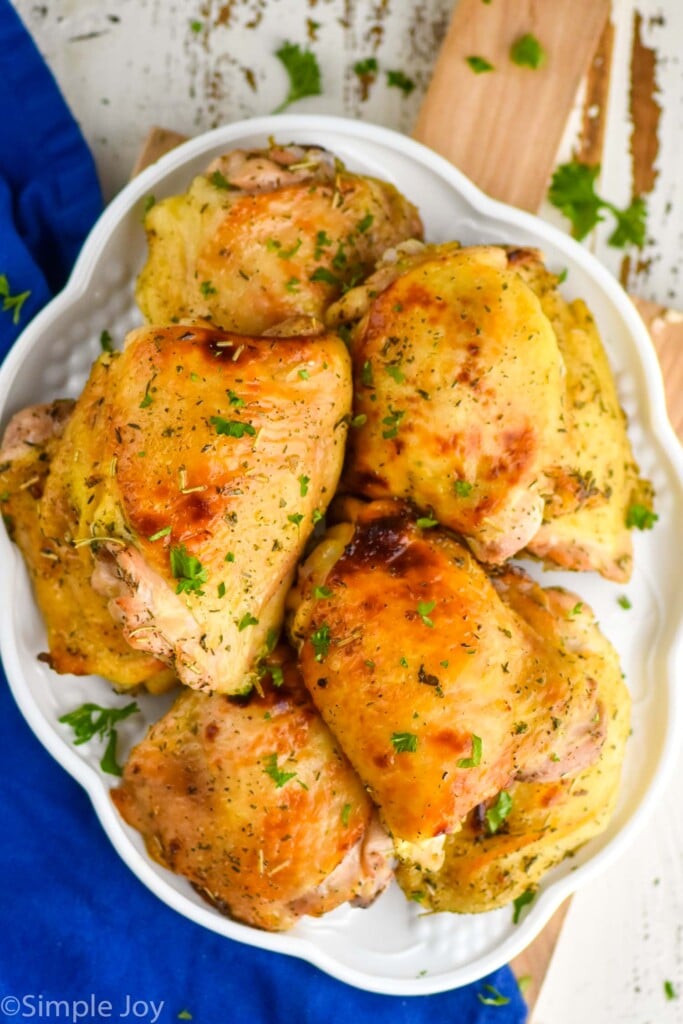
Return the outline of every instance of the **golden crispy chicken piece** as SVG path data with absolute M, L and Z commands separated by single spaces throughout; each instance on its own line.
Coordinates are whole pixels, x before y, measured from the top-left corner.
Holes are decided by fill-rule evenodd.
M 475 807 L 468 815 L 460 832 L 446 838 L 444 866 L 437 872 L 426 871 L 418 864 L 404 863 L 398 868 L 397 877 L 406 894 L 433 910 L 472 913 L 495 909 L 513 900 L 535 884 L 552 867 L 607 827 L 615 806 L 630 720 L 630 696 L 622 679 L 617 655 L 598 627 L 590 609 L 584 604 L 576 611 L 575 596 L 555 588 L 544 590 L 524 576 L 509 572 L 493 582 L 502 597 L 567 660 L 567 670 L 597 682 L 597 696 L 608 733 L 596 762 L 583 770 L 551 782 L 514 782 L 492 799 Z
M 258 335 L 293 315 L 306 314 L 319 317 L 343 289 L 367 275 L 386 248 L 410 237 L 422 237 L 422 226 L 416 210 L 391 184 L 349 172 L 332 154 L 318 148 L 272 146 L 267 150 L 234 151 L 215 160 L 203 175 L 196 177 L 187 193 L 162 200 L 151 208 L 145 219 L 150 255 L 137 283 L 137 298 L 142 312 L 152 322 L 173 322 L 181 318 L 206 318 L 224 329 Z
M 92 414 L 73 418 L 53 470 L 56 486 L 69 493 L 77 514 L 76 542 L 90 548 L 94 561 L 93 586 L 110 598 L 109 607 L 131 645 L 164 661 L 190 686 L 232 693 L 250 685 L 255 662 L 279 630 L 286 593 L 302 548 L 333 494 L 339 477 L 351 397 L 349 357 L 336 335 L 273 341 L 229 335 L 206 328 L 140 328 L 129 335 L 123 353 L 102 356 L 79 402 Z
M 518 778 L 555 780 L 594 761 L 603 741 L 605 727 L 597 703 L 594 681 L 567 672 L 562 658 L 554 657 L 543 637 L 500 599 L 490 581 L 468 550 L 445 532 L 414 521 L 405 505 L 384 501 L 365 506 L 348 501 L 342 509 L 348 520 L 333 527 L 304 564 L 291 604 L 290 633 L 300 646 L 300 668 L 313 700 L 378 805 L 384 823 L 395 838 L 399 854 L 439 859 L 445 834 L 456 830 L 467 813 Z
M 73 401 L 64 400 L 24 409 L 11 420 L 4 435 L 0 457 L 0 492 L 4 495 L 3 508 L 11 535 L 21 550 L 30 573 L 37 602 L 46 624 L 49 653 L 41 655 L 57 672 L 81 675 L 100 675 L 112 681 L 118 689 L 127 689 L 143 683 L 154 693 L 167 688 L 174 682 L 173 673 L 150 655 L 134 650 L 125 640 L 121 629 L 109 613 L 106 600 L 91 589 L 92 557 L 88 549 L 74 547 L 72 540 L 75 524 L 67 494 L 54 487 L 50 476 L 52 462 L 62 443 L 61 438 L 74 407 Z
M 351 435 L 344 489 L 373 498 L 406 497 L 464 536 L 480 560 L 499 564 L 529 543 L 541 526 L 546 494 L 552 487 L 547 471 L 556 463 L 562 445 L 564 368 L 554 332 L 535 294 L 509 263 L 505 250 L 491 246 L 460 249 L 455 242 L 401 253 L 360 289 L 347 294 L 329 313 L 335 323 L 364 314 L 352 337 L 356 413 L 365 420 Z
M 567 302 L 557 289 L 558 279 L 544 267 L 541 256 L 536 250 L 523 249 L 509 251 L 508 259 L 538 296 L 544 311 L 553 326 L 567 370 L 566 384 L 567 398 L 565 415 L 566 433 L 565 451 L 566 471 L 580 487 L 580 501 L 577 509 L 547 506 L 542 526 L 527 545 L 527 551 L 551 563 L 567 569 L 597 571 L 609 579 L 622 582 L 630 578 L 633 558 L 628 513 L 630 506 L 652 509 L 652 492 L 649 483 L 641 479 L 626 432 L 626 420 L 621 408 L 610 366 L 593 316 L 582 300 Z
M 121 785 L 111 795 L 124 819 L 143 834 L 149 854 L 158 862 L 189 879 L 198 891 L 224 912 L 245 923 L 269 930 L 288 929 L 303 913 L 318 916 L 347 901 L 367 906 L 387 884 L 392 874 L 390 840 L 377 821 L 370 799 L 309 699 L 292 656 L 282 648 L 273 655 L 276 686 L 264 678 L 262 695 L 232 698 L 186 691 L 132 752 L 125 767 Z

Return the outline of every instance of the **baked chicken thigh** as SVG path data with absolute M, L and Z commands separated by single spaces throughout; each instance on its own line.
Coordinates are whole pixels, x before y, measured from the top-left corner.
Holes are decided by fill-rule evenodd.
M 225 329 L 248 334 L 260 334 L 288 318 L 301 314 L 319 317 L 340 292 L 368 274 L 385 249 L 405 239 L 422 236 L 422 226 L 416 209 L 391 184 L 349 172 L 333 155 L 318 147 L 274 146 L 264 150 L 237 150 L 216 159 L 192 184 L 187 193 L 156 202 L 145 217 L 150 253 L 137 285 L 137 300 L 144 315 L 153 323 L 174 322 L 181 318 L 204 318 Z
M 391 842 L 378 822 L 370 799 L 309 699 L 291 655 L 281 649 L 274 654 L 260 692 L 236 698 L 185 691 L 170 710 L 132 751 L 113 799 L 124 819 L 143 834 L 150 856 L 168 868 L 188 878 L 205 898 L 238 920 L 268 930 L 288 929 L 303 913 L 318 916 L 347 901 L 366 906 L 385 887 L 392 875 Z
M 394 502 L 348 503 L 340 511 L 344 520 L 332 528 L 305 562 L 291 600 L 290 634 L 299 646 L 302 675 L 318 709 L 378 805 L 382 819 L 396 841 L 398 856 L 439 864 L 445 834 L 455 831 L 468 812 L 517 779 L 552 781 L 595 761 L 606 732 L 593 679 L 570 668 L 543 636 L 498 596 L 494 586 L 466 548 L 428 521 L 414 520 L 406 506 Z
M 426 871 L 421 865 L 407 862 L 400 865 L 396 876 L 408 896 L 432 910 L 471 913 L 491 910 L 510 902 L 534 885 L 552 867 L 607 827 L 615 807 L 630 721 L 630 697 L 621 675 L 617 655 L 598 627 L 590 609 L 584 604 L 577 608 L 575 596 L 555 588 L 544 590 L 521 574 L 510 571 L 492 581 L 501 596 L 566 659 L 567 671 L 595 681 L 601 718 L 605 723 L 606 737 L 595 763 L 550 782 L 513 782 L 492 799 L 478 805 L 467 816 L 460 831 L 446 838 L 444 864 L 438 872 Z
M 341 467 L 351 397 L 349 356 L 337 336 L 303 337 L 276 341 L 233 336 L 205 328 L 140 328 L 129 335 L 123 353 L 101 356 L 78 403 L 90 414 L 72 417 L 53 474 L 76 510 L 75 542 L 93 553 L 93 586 L 108 597 L 111 614 L 121 623 L 128 643 L 168 664 L 187 686 L 233 693 L 253 681 L 256 661 L 279 631 L 286 593 L 304 544 L 334 493 Z

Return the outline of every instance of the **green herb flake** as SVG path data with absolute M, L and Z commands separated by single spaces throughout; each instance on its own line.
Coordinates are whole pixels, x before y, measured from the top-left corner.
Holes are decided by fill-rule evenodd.
M 291 293 L 297 293 L 299 290 L 298 285 L 299 287 L 300 282 L 299 278 L 293 276 L 286 281 L 284 286 L 286 290 Z
M 418 736 L 409 732 L 394 732 L 391 737 L 391 742 L 396 753 L 416 752 L 418 743 Z
M 219 416 L 212 416 L 209 421 L 215 428 L 217 434 L 240 439 L 246 435 L 251 436 L 255 435 L 256 431 L 252 424 L 246 421 L 227 420 Z
M 103 352 L 110 353 L 114 351 L 112 336 L 108 330 L 103 330 L 100 335 L 100 345 Z
M 503 789 L 499 793 L 495 802 L 486 812 L 485 817 L 490 834 L 495 834 L 512 811 L 513 803 L 512 798 L 507 790 Z
M 143 202 L 143 213 L 146 214 L 149 212 L 156 203 L 156 197 L 152 194 L 148 194 L 145 198 Z
M 635 527 L 641 530 L 653 529 L 655 523 L 659 518 L 652 510 L 641 504 L 635 503 L 628 506 L 626 517 L 626 527 L 631 528 Z
M 322 94 L 322 81 L 320 69 L 317 59 L 313 52 L 307 49 L 302 49 L 297 43 L 286 42 L 274 53 L 284 67 L 289 79 L 289 90 L 284 100 L 273 113 L 279 113 L 292 103 L 309 96 L 316 96 Z
M 327 623 L 323 623 L 320 627 L 313 632 L 310 637 L 310 642 L 315 652 L 315 660 L 321 663 L 328 654 L 331 641 L 331 632 L 330 627 Z
M 416 524 L 420 529 L 429 529 L 434 527 L 438 525 L 438 521 L 432 518 L 428 517 L 422 517 L 417 519 Z
M 517 980 L 518 987 L 521 995 L 524 996 L 529 989 L 531 985 L 533 980 L 531 974 L 527 974 L 520 976 Z
M 117 739 L 116 724 L 140 710 L 137 703 L 133 702 L 121 708 L 105 708 L 93 703 L 86 703 L 73 711 L 59 717 L 58 721 L 71 727 L 74 733 L 73 745 L 79 745 L 87 742 L 96 736 L 103 740 L 107 739 L 107 745 L 99 765 L 104 772 L 121 777 L 122 771 L 116 760 L 116 749 Z
M 573 607 L 569 613 L 569 617 L 575 617 L 579 615 L 582 611 L 583 607 L 583 602 L 577 602 Z
M 411 95 L 415 88 L 415 82 L 410 78 L 401 70 L 388 70 L 386 73 L 387 86 L 397 88 L 401 90 L 405 96 Z
M 160 529 L 148 537 L 149 542 L 153 542 L 167 536 L 171 533 L 172 529 L 170 525 Z
M 365 388 L 374 388 L 374 379 L 372 365 L 369 360 L 365 360 L 361 369 L 361 382 Z
M 342 808 L 340 817 L 342 824 L 345 828 L 348 827 L 350 816 L 352 809 L 352 804 L 346 803 Z
M 15 326 L 19 324 L 22 308 L 25 302 L 31 296 L 31 290 L 27 290 L 21 293 L 14 295 L 11 294 L 9 281 L 5 274 L 0 274 L 0 297 L 2 300 L 2 311 L 7 312 L 12 311 L 12 322 Z
M 666 999 L 670 1001 L 676 1000 L 678 998 L 678 994 L 673 983 L 669 980 L 665 980 L 663 986 Z
M 228 552 L 225 557 L 225 562 L 228 563 L 234 563 L 235 559 L 234 553 L 232 552 Z
M 368 212 L 358 223 L 357 230 L 361 233 L 367 232 L 372 225 L 374 221 L 373 215 Z
M 390 407 L 389 414 L 382 419 L 382 424 L 387 428 L 382 431 L 382 437 L 386 440 L 393 439 L 397 437 L 400 424 L 405 415 L 405 410 L 395 410 Z
M 324 514 L 321 510 L 316 508 L 312 513 L 312 520 L 313 524 L 317 524 L 319 522 L 324 518 Z
M 298 238 L 297 240 L 291 248 L 286 250 L 281 248 L 278 253 L 279 258 L 283 259 L 288 260 L 294 257 L 300 248 L 302 244 L 302 239 Z
M 460 497 L 465 497 L 469 496 L 473 488 L 473 484 L 463 479 L 459 479 L 454 482 L 453 488 L 455 493 Z
M 314 587 L 314 598 L 317 600 L 327 599 L 331 597 L 333 592 L 331 589 L 326 586 L 322 585 L 318 585 Z
M 617 602 L 622 609 L 629 610 L 632 608 L 632 603 L 626 595 L 621 595 L 617 598 Z
M 229 401 L 230 406 L 237 408 L 242 408 L 245 404 L 245 400 L 240 397 L 231 389 L 227 389 L 227 393 Z
M 287 520 L 291 523 L 299 527 L 305 516 L 301 513 L 294 513 L 287 516 Z
M 536 894 L 536 889 L 528 888 L 513 901 L 513 924 L 518 924 L 522 915 L 524 908 L 526 907 L 534 901 Z
M 273 685 L 276 687 L 282 686 L 284 682 L 284 673 L 281 665 L 270 665 L 268 667 Z
M 192 1014 L 188 1010 L 184 1009 L 177 1014 L 177 1020 L 192 1020 Z
M 190 20 L 190 28 L 193 33 L 198 34 L 202 32 L 204 26 L 202 22 L 198 20 Z
M 375 74 L 378 70 L 378 63 L 376 57 L 370 57 L 356 62 L 353 67 L 353 70 L 356 75 L 360 77 L 364 77 Z
M 615 219 L 617 225 L 607 241 L 612 247 L 623 247 L 629 243 L 641 248 L 645 241 L 647 209 L 642 198 L 635 199 L 628 207 L 622 210 L 598 195 L 595 190 L 595 183 L 600 171 L 600 165 L 589 165 L 574 160 L 557 167 L 553 175 L 548 195 L 549 201 L 571 221 L 573 236 L 578 240 L 582 239 L 603 219 L 602 211 L 609 211 Z
M 484 58 L 478 55 L 470 55 L 465 58 L 468 65 L 476 74 L 480 74 L 493 71 L 495 70 L 494 65 Z
M 309 379 L 309 372 L 307 369 L 303 368 L 298 370 L 298 377 L 303 380 L 305 380 Z
M 430 628 L 433 628 L 433 622 L 430 617 L 430 614 L 436 606 L 436 601 L 432 600 L 433 601 L 420 601 L 417 606 L 417 611 L 423 623 Z
M 400 384 L 405 381 L 405 377 L 399 366 L 396 364 L 385 364 L 385 371 L 396 383 Z
M 300 496 L 305 497 L 308 492 L 308 486 L 310 482 L 310 478 L 303 474 L 298 477 L 298 479 L 300 486 Z
M 201 586 L 207 582 L 207 571 L 196 557 L 190 554 L 184 544 L 170 549 L 170 565 L 173 578 L 177 580 L 176 593 L 193 592 L 200 596 L 204 594 Z
M 547 54 L 538 39 L 532 34 L 527 33 L 518 38 L 512 45 L 510 51 L 510 58 L 513 63 L 520 67 L 525 67 L 533 70 L 537 70 L 543 67 L 547 61 Z
M 364 425 L 367 421 L 367 414 L 358 414 L 352 418 L 350 422 L 350 426 L 355 429 L 357 429 Z
M 216 188 L 221 190 L 232 191 L 237 190 L 236 186 L 232 185 L 219 170 L 215 170 L 210 177 L 211 184 Z
M 472 755 L 468 758 L 461 758 L 456 763 L 458 768 L 468 769 L 478 767 L 481 762 L 483 744 L 479 736 L 472 734 L 471 740 L 472 744 Z
M 217 596 L 222 599 L 225 595 L 226 591 L 226 587 L 225 582 L 221 581 L 217 587 Z
M 257 625 L 259 621 L 258 618 L 254 617 L 251 613 L 247 612 L 240 620 L 238 624 L 238 632 L 242 632 L 247 628 L 251 626 Z
M 501 993 L 492 985 L 487 983 L 483 985 L 483 992 L 477 992 L 477 997 L 482 1004 L 488 1006 L 501 1006 L 506 1005 L 510 1002 L 510 998 L 505 996 Z
M 296 777 L 296 772 L 286 772 L 279 769 L 277 762 L 277 753 L 271 753 L 264 761 L 264 772 L 274 781 L 277 788 L 283 787 L 287 782 Z
M 201 282 L 200 287 L 201 294 L 205 297 L 213 294 L 217 294 L 217 290 L 210 281 L 206 280 L 206 281 Z
M 341 283 L 340 279 L 331 272 L 328 268 L 319 265 L 310 276 L 309 280 L 312 282 L 321 282 L 329 284 L 336 287 L 340 285 Z

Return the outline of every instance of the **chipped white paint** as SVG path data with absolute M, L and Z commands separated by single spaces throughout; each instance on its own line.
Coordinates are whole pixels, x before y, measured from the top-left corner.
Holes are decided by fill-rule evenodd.
M 305 43 L 309 38 L 324 71 L 324 95 L 302 101 L 296 110 L 347 115 L 409 132 L 452 7 L 452 0 L 184 0 L 14 0 L 17 7 L 54 72 L 93 149 L 107 197 L 124 184 L 148 127 L 156 123 L 191 135 L 224 122 L 272 111 L 286 93 L 286 77 L 273 52 L 285 39 Z M 609 874 L 575 897 L 535 1017 L 535 1024 L 573 1024 L 578 1018 L 596 1024 L 669 1024 L 683 1022 L 683 804 L 675 781 L 646 832 Z M 629 286 L 643 297 L 683 309 L 683 3 L 679 0 L 615 0 L 613 15 L 616 33 L 601 192 L 615 203 L 626 205 L 631 196 L 629 82 L 634 9 L 641 11 L 643 42 L 657 51 L 658 102 L 662 105 L 656 187 L 648 199 L 648 242 L 640 255 L 641 271 L 630 273 Z M 365 100 L 352 64 L 369 55 L 377 58 L 380 71 Z M 616 275 L 623 255 L 608 247 L 606 225 L 587 243 Z M 403 69 L 417 84 L 411 96 L 386 86 L 386 70 Z M 558 160 L 571 154 L 580 118 L 576 106 Z M 667 1000 L 663 983 L 671 981 L 680 998 Z M 563 219 L 546 205 L 542 213 L 560 225 Z

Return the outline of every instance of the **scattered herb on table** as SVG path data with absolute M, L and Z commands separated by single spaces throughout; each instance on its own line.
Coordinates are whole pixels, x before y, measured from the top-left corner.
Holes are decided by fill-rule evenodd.
M 614 247 L 623 247 L 631 242 L 641 248 L 645 241 L 646 219 L 646 207 L 643 198 L 635 198 L 630 205 L 622 210 L 598 195 L 595 190 L 595 182 L 600 170 L 600 165 L 590 165 L 574 161 L 560 165 L 554 172 L 548 196 L 550 202 L 572 222 L 572 235 L 580 241 L 603 219 L 602 211 L 611 212 L 617 224 L 607 242 Z
M 484 992 L 477 992 L 477 997 L 482 1004 L 488 1006 L 502 1006 L 510 1003 L 510 998 L 505 996 L 501 993 L 492 985 L 487 983 L 483 985 Z
M 478 55 L 471 55 L 465 58 L 468 65 L 476 74 L 480 74 L 493 71 L 495 70 L 494 65 L 484 58 Z
M 629 610 L 632 608 L 632 603 L 626 595 L 621 595 L 617 598 L 617 602 L 622 609 Z
M 285 99 L 276 109 L 275 113 L 280 112 L 293 103 L 306 97 L 320 95 L 322 91 L 322 82 L 320 68 L 316 57 L 313 52 L 308 49 L 302 49 L 297 43 L 285 42 L 275 54 L 283 65 L 289 78 L 289 90 Z
M 59 722 L 71 726 L 74 733 L 74 745 L 79 745 L 87 742 L 96 736 L 108 742 L 100 762 L 100 768 L 109 774 L 121 776 L 122 771 L 116 759 L 117 732 L 116 724 L 140 710 L 137 703 L 133 702 L 121 708 L 105 708 L 93 703 L 85 703 L 80 707 L 60 717 Z
M 9 280 L 5 274 L 0 274 L 0 297 L 2 300 L 2 312 L 8 312 L 12 311 L 12 321 L 14 325 L 18 325 L 20 319 L 22 307 L 31 294 L 30 289 L 15 295 L 11 295 Z
M 386 73 L 387 86 L 400 89 L 406 96 L 411 94 L 415 88 L 415 82 L 407 76 L 400 70 L 388 70 Z
M 537 70 L 544 66 L 547 60 L 547 54 L 538 39 L 533 34 L 524 34 L 513 43 L 510 50 L 510 58 L 512 62 L 518 66 Z
M 678 998 L 678 994 L 673 984 L 670 980 L 665 980 L 663 986 L 666 999 L 671 1001 Z

